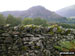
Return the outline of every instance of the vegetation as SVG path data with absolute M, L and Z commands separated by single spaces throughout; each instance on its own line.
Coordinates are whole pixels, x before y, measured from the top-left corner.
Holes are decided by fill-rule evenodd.
M 23 25 L 30 25 L 31 24 L 44 26 L 48 26 L 53 23 L 53 24 L 56 24 L 56 22 L 53 22 L 55 23 L 45 20 L 46 19 L 36 18 L 25 18 L 23 19 L 19 17 L 15 17 L 9 14 L 8 17 L 4 17 L 1 13 L 0 15 L 0 25 L 11 24 L 12 26 Z M 75 29 L 75 24 L 73 22 L 75 19 L 74 19 L 68 18 L 70 19 L 66 19 L 68 20 L 64 23 L 59 23 L 61 22 L 57 23 L 57 24 L 61 26 L 65 28 L 71 28 Z M 71 22 L 72 22 L 72 23 L 71 24 Z
M 19 17 L 15 17 L 11 15 L 8 15 L 8 17 L 4 17 L 1 13 L 0 18 L 0 25 L 11 24 L 11 26 L 24 25 L 34 24 L 37 25 L 48 26 L 47 21 L 47 20 L 39 18 L 31 19 L 33 18 L 25 18 L 23 19 Z
M 33 23 L 31 18 L 24 18 L 23 22 L 22 22 L 24 25 L 28 25 Z
M 5 23 L 5 18 L 1 13 L 0 15 L 0 25 L 4 25 Z
M 68 41 L 59 41 L 58 45 L 59 44 L 60 45 L 53 46 L 60 51 L 75 51 L 75 38 L 74 40 Z
M 75 29 L 75 24 L 71 24 L 63 23 L 56 23 L 59 25 L 65 28 L 71 28 Z
M 6 20 L 6 24 L 12 24 L 10 25 L 15 26 L 21 24 L 21 18 L 17 18 L 11 15 L 8 15 L 7 19 Z

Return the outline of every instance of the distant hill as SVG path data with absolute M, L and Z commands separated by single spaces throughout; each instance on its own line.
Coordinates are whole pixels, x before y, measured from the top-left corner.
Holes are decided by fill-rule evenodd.
M 64 21 L 65 19 L 66 18 L 59 15 L 54 12 L 48 10 L 42 6 L 35 6 L 28 9 L 29 10 L 21 11 L 10 11 L 0 12 L 2 14 L 5 16 L 9 16 L 7 15 L 10 14 L 16 17 L 20 17 L 24 18 L 29 17 L 30 18 L 34 18 L 38 17 L 49 20 L 50 21 L 56 21 L 54 22 Z
M 75 5 L 73 5 L 59 10 L 57 11 L 55 12 L 58 14 L 65 17 L 75 17 Z

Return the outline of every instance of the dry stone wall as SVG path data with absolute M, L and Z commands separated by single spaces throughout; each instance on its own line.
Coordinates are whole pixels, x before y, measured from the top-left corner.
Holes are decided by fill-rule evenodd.
M 48 33 L 48 28 L 38 28 L 33 30 L 32 28 L 22 28 L 19 26 L 14 27 L 4 26 L 0 26 L 0 56 L 60 56 L 59 51 L 54 48 L 53 46 L 56 44 L 58 45 L 58 41 L 60 41 L 69 40 L 69 41 L 73 39 L 75 39 L 75 33 L 73 32 L 69 33 L 71 34 L 66 35 L 57 33 L 53 34 L 52 35 Z

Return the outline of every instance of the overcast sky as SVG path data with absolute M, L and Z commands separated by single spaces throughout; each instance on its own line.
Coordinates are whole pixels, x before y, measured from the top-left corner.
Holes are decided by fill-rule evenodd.
M 26 10 L 31 7 L 34 6 L 40 5 L 45 7 L 46 8 L 52 11 L 55 11 L 68 6 L 75 5 L 75 0 L 0 0 L 0 11 L 7 11 L 20 10 Z

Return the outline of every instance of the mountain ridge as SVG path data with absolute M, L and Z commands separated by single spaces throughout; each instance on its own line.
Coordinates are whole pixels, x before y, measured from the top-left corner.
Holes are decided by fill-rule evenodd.
M 59 15 L 54 12 L 50 11 L 44 7 L 42 6 L 35 6 L 28 9 L 29 10 L 19 11 L 12 11 L 0 12 L 0 14 L 4 14 L 2 15 L 7 16 L 10 14 L 16 17 L 20 17 L 24 18 L 28 17 L 29 18 L 37 18 L 38 17 L 46 19 L 50 21 L 58 21 L 63 19 L 65 17 L 63 17 Z
M 69 6 L 56 11 L 56 13 L 64 17 L 71 17 L 75 16 L 75 5 L 71 5 L 73 6 Z

